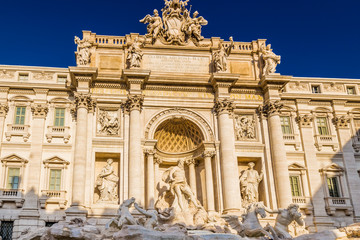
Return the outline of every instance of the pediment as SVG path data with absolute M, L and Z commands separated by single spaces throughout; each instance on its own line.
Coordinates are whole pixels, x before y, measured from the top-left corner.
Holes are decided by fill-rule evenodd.
M 345 171 L 344 168 L 335 163 L 333 163 L 321 169 L 320 171 L 325 172 L 343 172 Z
M 68 165 L 71 164 L 67 161 L 59 157 L 55 156 L 56 157 L 53 157 L 43 161 L 44 164 L 64 165 Z
M 19 155 L 13 154 L 11 155 L 10 155 L 1 159 L 1 162 L 6 162 L 21 163 L 28 163 L 28 160 L 27 160 L 23 158 L 18 156 Z
M 305 166 L 302 165 L 297 163 L 292 163 L 294 164 L 289 165 L 288 169 L 291 170 L 305 170 L 306 169 Z

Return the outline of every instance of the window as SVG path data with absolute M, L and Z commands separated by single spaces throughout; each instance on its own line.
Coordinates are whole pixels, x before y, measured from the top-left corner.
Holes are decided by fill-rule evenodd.
M 65 108 L 56 108 L 55 111 L 55 115 L 54 120 L 55 118 L 54 125 L 54 126 L 58 127 L 62 127 L 64 126 L 65 118 Z
M 54 222 L 48 221 L 46 222 L 45 223 L 45 227 L 51 227 L 55 224 L 59 222 Z
M 358 136 L 360 136 L 360 119 L 354 119 L 354 125 L 357 137 Z
M 302 196 L 301 192 L 300 177 L 298 176 L 290 176 L 290 182 L 292 195 L 293 197 L 297 197 Z
M 12 240 L 13 228 L 14 222 L 12 221 L 1 221 L 0 234 L 0 235 L 2 238 L 2 240 Z
M 355 95 L 356 94 L 355 89 L 355 87 L 347 87 L 347 94 L 351 95 Z
M 15 120 L 14 124 L 17 125 L 24 125 L 25 123 L 25 117 L 26 111 L 26 107 L 16 107 L 15 112 Z
M 66 83 L 67 81 L 67 76 L 58 76 L 57 78 L 57 82 L 60 83 Z
M 313 85 L 312 88 L 312 93 L 321 93 L 320 88 L 320 86 L 318 85 Z
M 281 126 L 283 134 L 292 134 L 292 132 L 290 122 L 290 117 L 288 116 L 281 116 L 280 118 L 281 122 Z
M 8 174 L 7 189 L 17 189 L 19 188 L 20 172 L 20 168 L 8 168 Z
M 325 117 L 319 117 L 317 118 L 317 122 L 318 134 L 321 135 L 329 135 L 328 127 L 327 122 L 327 118 Z
M 28 81 L 29 77 L 29 75 L 27 74 L 19 74 L 19 81 Z
M 49 190 L 53 190 L 60 191 L 61 189 L 61 169 L 50 169 L 49 189 Z
M 339 187 L 338 182 L 338 178 L 336 177 L 328 177 L 327 179 L 327 183 L 329 192 L 329 196 L 332 197 L 340 197 Z

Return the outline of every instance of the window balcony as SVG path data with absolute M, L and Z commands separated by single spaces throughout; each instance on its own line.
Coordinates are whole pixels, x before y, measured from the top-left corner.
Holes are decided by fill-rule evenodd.
M 312 213 L 313 209 L 312 202 L 311 204 L 311 199 L 310 197 L 298 196 L 294 197 L 293 195 L 292 199 L 292 203 L 297 204 L 299 205 L 300 209 L 304 210 L 304 211 L 306 215 L 310 215 Z
M 42 198 L 41 196 L 39 200 L 40 202 L 41 208 L 46 208 L 46 205 L 49 204 L 59 204 L 60 209 L 65 209 L 67 203 L 66 196 L 66 191 L 48 190 L 42 190 L 41 192 L 42 194 Z
M 329 215 L 334 215 L 337 209 L 338 210 L 344 210 L 346 215 L 349 216 L 352 214 L 353 208 L 350 201 L 350 198 L 338 197 L 327 197 L 325 198 L 326 210 Z
M 321 151 L 323 146 L 331 146 L 333 149 L 333 151 L 337 151 L 339 147 L 339 143 L 338 143 L 336 135 L 315 135 L 315 145 L 319 151 Z
M 62 127 L 52 126 L 48 126 L 48 130 L 46 136 L 48 143 L 51 143 L 53 138 L 62 138 L 64 142 L 64 143 L 68 143 L 71 136 L 70 133 L 70 127 Z
M 10 141 L 13 136 L 19 136 L 23 138 L 24 142 L 27 142 L 30 136 L 29 130 L 30 126 L 28 125 L 22 125 L 8 124 L 7 127 L 7 131 L 5 132 L 6 140 L 9 141 Z
M 12 202 L 16 204 L 16 207 L 20 208 L 22 207 L 25 200 L 23 192 L 23 190 L 19 189 L 0 189 L 0 207 L 2 207 L 4 202 Z
M 360 136 L 354 136 L 352 137 L 353 147 L 356 152 L 359 152 L 360 150 Z
M 297 134 L 283 134 L 283 137 L 285 145 L 294 145 L 295 149 L 298 150 L 300 149 L 300 143 L 301 145 L 300 136 Z

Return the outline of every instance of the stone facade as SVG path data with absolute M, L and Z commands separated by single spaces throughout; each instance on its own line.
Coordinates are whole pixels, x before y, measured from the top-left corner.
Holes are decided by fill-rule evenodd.
M 0 222 L 13 222 L 13 236 L 16 240 L 26 228 L 48 225 L 70 217 L 97 218 L 97 225 L 104 225 L 116 212 L 121 202 L 134 196 L 143 207 L 153 208 L 163 187 L 162 174 L 180 159 L 186 159 L 185 170 L 188 183 L 195 196 L 208 212 L 230 213 L 239 214 L 243 212 L 240 178 L 250 162 L 254 163 L 256 172 L 263 173 L 259 186 L 258 199 L 271 209 L 285 208 L 291 203 L 297 203 L 306 216 L 305 222 L 311 232 L 344 226 L 360 220 L 360 80 L 292 77 L 273 73 L 281 58 L 274 54 L 264 40 L 241 42 L 225 41 L 216 37 L 209 39 L 201 37 L 201 28 L 194 27 L 191 37 L 171 35 L 157 26 L 148 28 L 148 35 L 131 34 L 122 37 L 98 35 L 88 31 L 83 31 L 83 40 L 75 39 L 78 46 L 76 67 L 58 68 L 0 66 Z M 225 68 L 214 67 L 214 52 L 226 49 L 221 59 L 227 63 Z M 107 189 L 115 189 L 111 196 L 104 195 Z M 108 171 L 113 176 L 110 180 L 102 175 Z M 107 182 L 112 185 L 100 186 Z

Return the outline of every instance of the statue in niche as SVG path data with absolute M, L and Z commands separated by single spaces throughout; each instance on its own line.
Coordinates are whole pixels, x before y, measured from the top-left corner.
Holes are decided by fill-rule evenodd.
M 143 42 L 142 44 L 137 36 L 134 41 L 131 45 L 128 50 L 127 61 L 129 69 L 130 68 L 140 68 L 143 55 L 142 50 L 141 52 L 141 47 L 143 44 Z
M 117 189 L 119 178 L 114 172 L 113 165 L 112 167 L 113 161 L 113 159 L 108 159 L 107 161 L 107 165 L 103 168 L 101 172 L 98 176 L 96 182 L 96 187 L 98 190 L 100 194 L 99 193 L 100 196 L 99 201 L 105 201 L 103 202 L 110 201 L 117 201 L 118 197 L 117 193 Z
M 270 44 L 265 47 L 265 45 L 262 45 L 260 49 L 261 55 L 262 61 L 263 59 L 264 65 L 262 75 L 265 76 L 270 75 L 276 72 L 276 69 L 277 65 L 281 63 L 281 56 L 275 54 L 271 49 L 271 45 Z
M 243 203 L 244 206 L 247 206 L 249 204 L 260 201 L 259 200 L 259 196 L 258 191 L 259 183 L 262 181 L 263 177 L 263 171 L 261 171 L 260 176 L 257 171 L 253 169 L 255 165 L 252 161 L 248 165 L 249 168 L 243 172 L 240 178 L 241 191 Z
M 88 65 L 90 64 L 91 56 L 90 49 L 92 45 L 91 44 L 87 39 L 82 40 L 78 37 L 76 35 L 74 41 L 76 45 L 77 43 L 77 65 L 84 66 Z
M 214 67 L 216 72 L 225 72 L 227 69 L 227 59 L 230 54 L 232 49 L 234 45 L 233 39 L 234 38 L 230 37 L 230 44 L 226 49 L 222 43 L 219 43 L 219 50 L 215 51 L 213 54 L 213 59 Z
M 201 29 L 203 25 L 205 25 L 204 26 L 208 24 L 208 21 L 203 18 L 202 16 L 198 17 L 199 14 L 196 10 L 193 14 L 193 18 L 189 17 L 191 16 L 184 15 L 186 20 L 183 26 L 183 30 L 188 34 L 188 36 L 192 37 L 198 42 L 203 40 L 204 38 L 201 34 Z M 188 14 L 188 12 L 185 13 Z
M 98 121 L 99 125 L 98 132 L 101 133 L 108 135 L 116 135 L 120 132 L 119 131 L 120 126 L 118 117 L 115 111 L 112 115 L 107 111 L 101 111 L 99 114 Z
M 154 9 L 154 15 L 152 16 L 148 14 L 139 22 L 146 24 L 150 24 L 147 27 L 147 31 L 148 33 L 144 36 L 149 37 L 150 37 L 155 41 L 162 30 L 163 28 L 163 22 L 161 17 L 160 17 L 157 9 Z
M 253 117 L 247 116 L 237 116 L 236 119 L 235 128 L 237 140 L 251 139 L 255 139 L 255 120 L 251 118 Z

